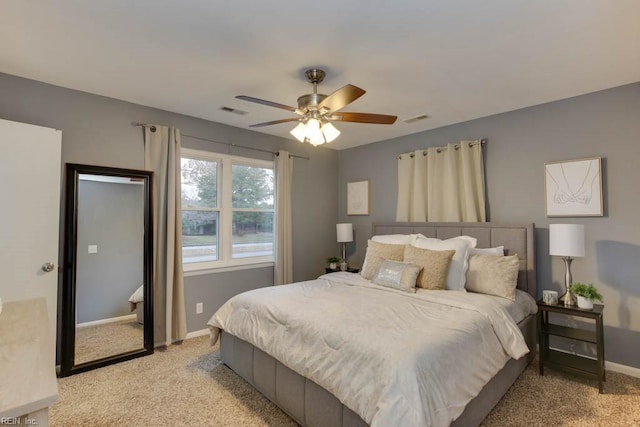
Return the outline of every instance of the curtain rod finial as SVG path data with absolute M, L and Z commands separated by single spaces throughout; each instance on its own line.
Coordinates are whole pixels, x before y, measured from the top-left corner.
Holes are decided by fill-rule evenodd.
M 141 127 L 149 127 L 149 128 L 151 132 L 155 132 L 156 130 L 156 126 L 154 125 L 148 125 L 148 124 L 135 121 L 132 121 L 131 124 L 132 126 Z

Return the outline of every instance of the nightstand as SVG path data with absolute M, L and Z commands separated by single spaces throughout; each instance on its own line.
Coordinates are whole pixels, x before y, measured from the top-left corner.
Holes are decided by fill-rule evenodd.
M 325 273 L 329 273 L 342 271 L 338 268 L 336 269 L 332 269 L 328 267 L 325 268 Z M 352 273 L 359 273 L 360 269 L 358 268 L 349 268 L 345 271 Z
M 603 394 L 603 381 L 605 381 L 604 337 L 603 324 L 603 305 L 595 304 L 592 310 L 581 309 L 576 306 L 566 307 L 562 305 L 548 305 L 541 301 L 537 301 L 538 311 L 537 315 L 539 344 L 539 374 L 544 376 L 544 367 L 547 366 L 570 373 L 597 380 L 599 384 L 599 392 Z M 597 357 L 595 360 L 584 356 L 567 353 L 555 350 L 549 348 L 549 336 L 562 337 L 595 345 Z M 549 323 L 549 313 L 555 313 L 567 316 L 572 316 L 595 320 L 595 330 L 586 329 Z

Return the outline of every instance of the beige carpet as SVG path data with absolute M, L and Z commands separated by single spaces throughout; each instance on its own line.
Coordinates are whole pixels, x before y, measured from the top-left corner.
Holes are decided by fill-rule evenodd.
M 85 362 L 113 355 L 144 348 L 144 336 L 143 325 L 139 324 L 136 319 L 132 319 L 85 327 L 76 328 L 75 365 Z
M 149 356 L 58 380 L 61 401 L 49 412 L 53 426 L 264 426 L 295 426 L 296 424 L 274 405 L 220 362 L 217 350 L 208 346 L 208 337 L 199 337 Z M 556 373 L 548 369 L 544 378 L 537 375 L 537 365 L 532 365 L 525 372 L 484 422 L 485 426 L 640 426 L 640 379 L 608 372 L 604 395 L 599 394 L 595 383 Z

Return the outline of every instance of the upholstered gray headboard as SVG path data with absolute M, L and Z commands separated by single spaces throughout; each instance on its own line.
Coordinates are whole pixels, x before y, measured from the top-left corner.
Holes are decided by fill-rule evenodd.
M 427 237 L 446 239 L 462 235 L 472 236 L 478 240 L 476 247 L 481 248 L 504 246 L 506 255 L 512 255 L 517 254 L 520 261 L 520 269 L 517 288 L 527 292 L 537 299 L 535 264 L 534 229 L 534 224 L 484 223 L 431 223 L 395 222 L 393 223 L 374 223 L 372 229 L 372 235 L 397 234 L 409 234 L 420 233 Z

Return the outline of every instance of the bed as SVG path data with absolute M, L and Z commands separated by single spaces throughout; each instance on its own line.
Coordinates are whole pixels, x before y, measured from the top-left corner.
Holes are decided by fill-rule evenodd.
M 213 342 L 220 336 L 222 361 L 302 425 L 350 426 L 381 425 L 479 425 L 535 356 L 535 305 L 516 322 L 504 319 L 506 310 L 489 300 L 497 298 L 481 296 L 483 309 L 468 308 L 468 300 L 474 295 L 447 291 L 419 292 L 412 299 L 395 289 L 374 290 L 358 275 L 342 272 L 322 276 L 317 280 L 282 287 L 253 290 L 229 301 L 209 320 Z M 504 246 L 505 255 L 517 255 L 517 284 L 519 299 L 531 303 L 537 297 L 535 275 L 533 224 L 463 223 L 379 223 L 373 225 L 372 235 L 417 234 L 445 240 L 459 236 L 470 236 L 477 239 L 477 249 Z M 355 332 L 360 335 L 345 338 L 346 331 L 378 318 L 395 319 L 394 315 L 411 316 L 414 311 L 432 313 L 430 321 L 441 322 L 445 330 L 450 323 L 463 322 L 451 335 L 460 338 L 444 339 L 438 346 L 448 357 L 430 356 L 421 341 L 428 342 L 428 334 L 440 335 L 439 328 L 430 328 L 422 335 L 416 335 L 415 322 L 401 320 L 401 332 L 387 332 L 386 327 L 372 327 L 374 333 L 380 334 L 380 341 L 367 335 L 366 328 Z M 255 308 L 264 300 L 287 301 L 286 293 L 293 293 L 291 304 L 305 307 L 302 312 Z M 298 319 L 304 317 L 322 316 L 325 309 L 332 314 L 306 327 L 294 345 L 292 341 Z M 255 310 L 266 312 L 267 326 L 256 330 L 242 330 Z M 428 378 L 424 372 L 449 369 L 449 381 Z M 461 365 L 477 365 L 479 372 L 465 370 Z M 420 357 L 407 356 L 414 347 L 419 349 Z M 411 309 L 395 310 L 395 304 L 407 304 Z M 342 307 L 330 303 L 331 298 L 343 301 Z M 363 310 L 354 317 L 349 315 L 358 307 Z M 299 348 L 298 342 L 307 342 L 310 348 Z M 348 357 L 347 349 L 361 353 Z M 468 323 L 481 325 L 478 330 L 471 328 Z M 316 328 L 321 324 L 332 333 Z M 365 345 L 373 345 L 371 349 L 362 350 Z M 344 311 L 342 319 L 335 311 Z M 238 314 L 230 316 L 235 307 Z
M 136 311 L 136 319 L 139 324 L 144 324 L 144 293 L 143 284 L 137 288 L 128 300 L 131 312 Z

